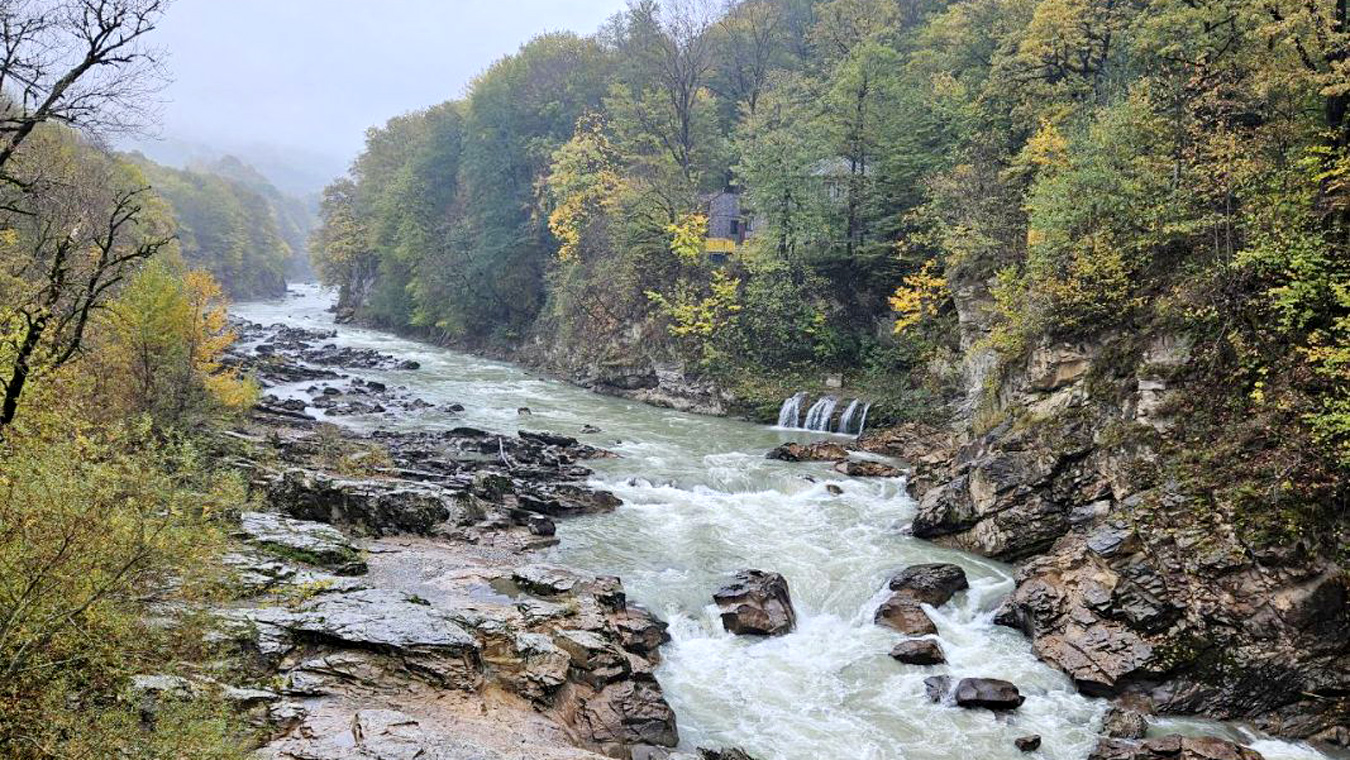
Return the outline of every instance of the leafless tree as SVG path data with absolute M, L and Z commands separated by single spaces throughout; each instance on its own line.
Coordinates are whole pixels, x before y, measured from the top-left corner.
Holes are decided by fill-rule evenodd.
M 723 50 L 720 57 L 724 62 L 718 94 L 731 102 L 743 105 L 751 114 L 755 112 L 767 82 L 778 41 L 783 14 L 772 0 L 747 0 L 740 2 L 728 1 L 726 12 L 718 24 Z
M 145 44 L 145 37 L 156 28 L 169 0 L 0 0 L 0 178 L 22 186 L 23 180 L 7 171 L 11 159 L 40 124 L 54 121 L 91 133 L 104 134 L 138 128 L 155 107 L 154 95 L 165 81 L 156 51 Z
M 4 231 L 6 254 L 0 261 L 5 306 L 0 311 L 0 393 L 0 432 L 13 421 L 25 386 L 35 375 L 59 369 L 78 354 L 92 317 L 106 301 L 111 291 L 143 262 L 174 240 L 166 219 L 154 217 L 147 203 L 152 197 L 148 188 L 129 184 L 113 160 L 85 146 L 81 153 L 63 162 L 35 156 L 50 168 L 27 196 L 28 213 L 15 217 Z
M 0 234 L 3 244 L 0 273 L 0 433 L 13 421 L 24 389 L 35 374 L 59 368 L 78 354 L 92 315 L 133 268 L 169 243 L 172 234 L 147 227 L 148 187 L 131 187 L 110 158 L 81 141 L 69 128 L 97 136 L 134 127 L 153 105 L 152 95 L 163 82 L 155 52 L 143 43 L 164 12 L 168 0 L 0 0 Z

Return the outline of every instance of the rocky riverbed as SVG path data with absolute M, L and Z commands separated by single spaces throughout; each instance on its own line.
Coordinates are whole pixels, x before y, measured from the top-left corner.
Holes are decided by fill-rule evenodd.
M 917 494 L 951 481 L 944 468 L 956 450 L 929 436 L 919 451 L 894 438 L 858 446 L 603 400 L 493 364 L 331 324 L 318 297 L 245 310 L 285 324 L 241 323 L 237 361 L 261 378 L 266 396 L 227 447 L 252 484 L 253 502 L 238 522 L 239 599 L 222 611 L 218 641 L 245 658 L 233 697 L 268 733 L 262 756 L 282 758 L 457 757 L 694 757 L 771 760 L 834 757 L 934 759 L 962 757 L 1129 758 L 1315 758 L 1315 751 L 1219 726 L 1176 724 L 1076 696 L 1074 682 L 1037 662 L 1021 632 L 992 624 L 1001 603 L 1016 587 L 1011 569 L 905 536 L 905 527 L 922 519 L 923 507 L 905 496 L 904 472 Z M 143 691 L 196 687 L 146 678 Z

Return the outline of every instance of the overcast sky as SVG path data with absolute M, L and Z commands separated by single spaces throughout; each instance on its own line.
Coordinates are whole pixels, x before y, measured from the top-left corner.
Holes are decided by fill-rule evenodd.
M 400 113 L 460 96 L 470 80 L 490 63 L 541 32 L 563 30 L 591 33 L 625 4 L 623 0 L 174 0 L 152 44 L 165 48 L 174 82 L 164 93 L 164 121 L 158 132 L 168 141 L 207 145 L 221 150 L 243 152 L 263 146 L 310 161 L 345 165 L 360 149 L 365 129 Z

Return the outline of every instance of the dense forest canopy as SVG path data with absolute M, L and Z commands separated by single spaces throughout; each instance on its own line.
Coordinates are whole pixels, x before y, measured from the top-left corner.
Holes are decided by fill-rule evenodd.
M 889 402 L 885 417 L 940 416 L 962 370 L 993 356 L 982 404 L 996 408 L 999 383 L 1038 345 L 1111 340 L 1119 354 L 1138 358 L 1148 336 L 1181 335 L 1203 355 L 1194 367 L 1222 398 L 1189 416 L 1198 440 L 1232 422 L 1257 420 L 1232 445 L 1249 453 L 1290 441 L 1268 472 L 1301 472 L 1315 502 L 1350 459 L 1350 257 L 1346 251 L 1350 83 L 1343 53 L 1350 42 L 1344 3 L 1231 0 L 746 0 L 635 0 L 595 35 L 545 34 L 488 68 L 461 99 L 399 117 L 372 131 L 349 177 L 328 188 L 312 253 L 320 277 L 341 288 L 343 309 L 376 323 L 479 344 L 542 341 L 580 360 L 619 361 L 635 351 L 666 357 L 722 381 L 835 369 Z M 740 207 L 733 241 L 709 239 L 710 198 L 731 191 Z

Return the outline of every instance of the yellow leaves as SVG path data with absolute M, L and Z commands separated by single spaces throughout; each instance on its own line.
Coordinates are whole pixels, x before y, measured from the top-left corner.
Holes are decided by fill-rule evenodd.
M 682 216 L 678 222 L 667 225 L 666 232 L 671 236 L 670 249 L 684 265 L 697 265 L 702 261 L 706 246 L 708 218 L 701 214 L 687 214 Z
M 711 364 L 718 354 L 714 341 L 717 335 L 732 324 L 734 317 L 743 307 L 739 301 L 741 280 L 731 277 L 721 270 L 713 272 L 705 294 L 701 289 L 683 281 L 678 284 L 674 294 L 669 296 L 653 291 L 647 291 L 646 295 L 657 308 L 670 322 L 668 331 L 674 337 L 691 340 L 702 364 Z
M 617 169 L 617 154 L 604 133 L 602 122 L 594 116 L 581 119 L 571 140 L 554 152 L 550 173 L 543 181 L 543 187 L 554 207 L 548 218 L 549 229 L 559 242 L 558 258 L 566 263 L 579 260 L 585 247 L 585 236 L 595 223 L 612 210 L 624 183 Z
M 195 271 L 180 274 L 163 263 L 156 262 L 147 266 L 130 281 L 125 292 L 110 306 L 112 339 L 103 358 L 115 372 L 125 375 L 112 385 L 120 389 L 131 411 L 149 412 L 162 422 L 176 422 L 195 407 L 194 399 L 204 394 L 209 401 L 227 408 L 241 408 L 251 403 L 257 391 L 253 384 L 221 365 L 220 357 L 236 338 L 227 326 L 227 305 L 218 283 L 207 272 Z
M 900 334 L 918 323 L 926 316 L 936 316 L 943 301 L 949 297 L 946 279 L 938 274 L 938 265 L 936 259 L 929 259 L 917 273 L 904 277 L 904 284 L 896 290 L 889 300 L 890 306 L 897 315 L 893 332 Z
M 1043 120 L 1039 128 L 1028 141 L 1022 154 L 1025 160 L 1034 166 L 1045 168 L 1063 168 L 1067 166 L 1068 141 L 1053 122 L 1049 120 Z

